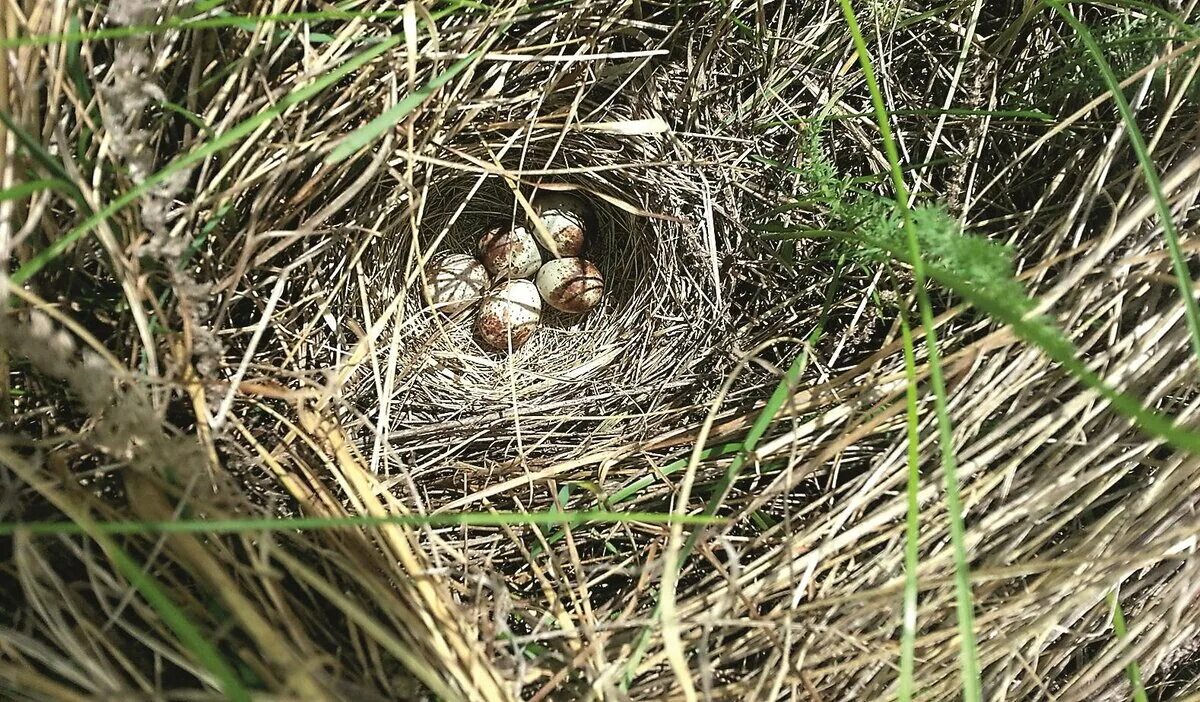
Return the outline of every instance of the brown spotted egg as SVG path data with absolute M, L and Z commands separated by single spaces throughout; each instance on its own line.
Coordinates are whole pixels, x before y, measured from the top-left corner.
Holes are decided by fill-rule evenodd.
M 426 300 L 432 308 L 449 316 L 453 316 L 469 308 L 481 299 L 489 286 L 489 277 L 483 265 L 472 257 L 464 254 L 450 254 L 431 262 L 426 268 L 426 277 L 424 289 Z
M 555 245 L 552 249 L 547 243 L 546 247 L 553 256 L 556 248 L 558 257 L 574 257 L 580 255 L 586 242 L 589 208 L 585 201 L 571 194 L 551 191 L 544 191 L 536 196 L 533 202 L 534 209 L 546 230 L 546 234 Z M 531 221 L 530 228 L 537 230 Z
M 485 295 L 476 318 L 476 327 L 482 341 L 494 349 L 503 350 L 516 349 L 526 343 L 535 331 L 541 318 L 541 300 L 535 283 L 522 279 L 503 281 Z
M 512 228 L 502 227 L 493 229 L 484 234 L 479 243 L 480 258 L 489 273 L 499 279 L 512 279 L 529 278 L 537 272 L 542 262 L 541 255 L 533 235 L 524 227 L 518 226 Z
M 549 261 L 539 270 L 536 280 L 537 288 L 543 299 L 554 308 L 563 312 L 578 314 L 592 309 L 601 301 L 604 291 L 604 281 L 600 271 L 592 262 L 576 257 L 556 259 Z

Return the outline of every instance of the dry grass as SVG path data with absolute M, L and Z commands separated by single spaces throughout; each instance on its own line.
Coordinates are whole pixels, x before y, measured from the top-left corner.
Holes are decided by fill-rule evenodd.
M 6 37 L 136 27 L 124 36 L 10 44 L 0 74 L 6 117 L 3 186 L 34 185 L 0 202 L 8 302 L 0 327 L 5 373 L 0 474 L 0 697 L 7 699 L 632 699 L 895 699 L 899 694 L 906 535 L 906 379 L 899 310 L 915 309 L 908 268 L 862 255 L 851 215 L 890 195 L 886 160 L 855 51 L 838 4 L 676 5 L 639 2 L 420 6 L 368 0 L 347 7 L 373 16 L 340 16 L 324 3 L 27 2 L 2 5 Z M 1200 695 L 1200 460 L 1137 428 L 1098 393 L 1005 327 L 935 287 L 937 329 L 959 471 L 984 699 L 1128 699 L 1134 662 L 1149 700 Z M 969 231 L 1012 247 L 1019 279 L 1096 373 L 1190 431 L 1200 403 L 1184 310 L 1154 207 L 1110 98 L 1068 25 L 1051 12 L 979 2 L 938 8 L 875 1 L 857 7 L 917 200 L 939 203 Z M 551 317 L 530 344 L 511 356 L 482 351 L 465 321 L 432 317 L 419 301 L 422 264 L 438 252 L 468 250 L 483 225 L 521 216 L 536 187 L 576 188 L 598 204 L 598 261 L 610 281 L 604 306 L 584 318 Z M 1195 3 L 1166 18 L 1132 9 L 1079 5 L 1081 20 L 1102 28 L 1162 180 L 1185 253 L 1194 258 L 1198 217 Z M 924 336 L 918 332 L 920 527 L 914 678 L 917 699 L 955 699 L 962 693 L 952 551 Z M 726 521 L 703 528 L 643 523 L 421 525 L 420 520 L 337 528 L 108 535 L 95 523 L 606 510 L 697 514 L 710 503 Z M 345 138 L 468 57 L 464 68 L 347 159 L 336 150 Z M 800 373 L 756 447 L 738 455 L 789 365 Z M 74 520 L 84 534 L 37 534 L 12 523 Z M 312 12 L 304 18 L 225 22 L 219 15 Z M 86 218 L 135 190 L 140 196 L 91 224 Z M 202 9 L 212 27 L 167 29 Z M 1115 634 L 1110 597 L 1116 594 L 1128 632 Z M 340 66 L 344 75 L 322 89 L 301 93 Z M 717 493 L 734 460 L 741 469 L 726 494 Z

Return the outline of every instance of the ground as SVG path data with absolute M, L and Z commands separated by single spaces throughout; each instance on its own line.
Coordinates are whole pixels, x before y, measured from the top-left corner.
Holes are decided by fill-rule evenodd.
M 747 700 L 1168 700 L 1200 695 L 1197 383 L 1200 324 L 1194 289 L 1199 180 L 1196 8 L 1135 3 L 673 2 L 476 3 L 18 0 L 2 6 L 0 253 L 7 294 L 0 335 L 0 698 L 20 700 L 146 699 Z M 544 310 L 529 341 L 511 353 L 482 346 L 471 311 L 449 317 L 429 308 L 426 270 L 445 254 L 473 254 L 483 232 L 530 222 L 541 198 L 558 191 L 588 202 L 584 254 L 604 274 L 603 302 L 583 315 Z

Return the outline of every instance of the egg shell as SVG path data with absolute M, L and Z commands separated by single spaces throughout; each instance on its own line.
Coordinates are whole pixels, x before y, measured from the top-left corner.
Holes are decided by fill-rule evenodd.
M 590 211 L 585 201 L 571 194 L 548 191 L 536 196 L 533 203 L 534 209 L 554 244 L 559 257 L 578 257 L 585 246 L 587 235 L 587 223 L 589 219 Z M 546 248 L 554 255 L 554 251 L 547 244 Z M 531 222 L 530 228 L 536 229 Z
M 518 226 L 512 228 L 502 227 L 493 229 L 484 234 L 479 243 L 480 258 L 489 273 L 499 279 L 512 279 L 529 278 L 537 272 L 542 263 L 541 255 L 533 235 L 524 227 Z
M 487 272 L 482 264 L 469 255 L 461 254 L 449 254 L 427 264 L 424 291 L 427 302 L 432 308 L 449 316 L 453 316 L 469 308 L 481 299 L 487 290 L 490 282 Z
M 596 265 L 582 258 L 572 257 L 550 260 L 539 270 L 536 280 L 536 286 L 543 299 L 551 306 L 563 312 L 576 314 L 585 312 L 595 307 L 601 301 L 604 291 L 604 279 Z
M 476 318 L 476 326 L 480 337 L 488 346 L 500 350 L 508 350 L 511 333 L 511 348 L 515 350 L 526 343 L 538 326 L 541 316 L 541 300 L 535 283 L 522 279 L 503 281 L 485 295 Z

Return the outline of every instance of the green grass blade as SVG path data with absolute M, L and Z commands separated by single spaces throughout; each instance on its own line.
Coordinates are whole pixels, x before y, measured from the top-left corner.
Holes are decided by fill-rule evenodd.
M 801 353 L 796 358 L 755 420 L 744 443 L 740 447 L 729 468 L 706 505 L 703 516 L 710 520 L 720 504 L 721 499 L 740 473 L 742 467 L 758 442 L 769 428 L 793 389 L 807 362 L 807 353 Z M 621 685 L 623 689 L 627 689 L 649 643 L 651 627 L 643 627 L 626 662 Z M 682 547 L 677 568 L 682 569 L 690 556 L 699 537 L 699 532 L 692 532 Z M 656 598 L 656 604 L 650 621 L 657 621 L 661 615 L 660 600 Z M 685 468 L 690 462 L 690 458 L 680 459 L 677 470 Z M 706 455 L 702 452 L 701 459 Z
M 1111 592 L 1106 596 L 1112 613 L 1114 631 L 1119 641 L 1124 642 L 1129 638 L 1122 608 L 1115 592 Z M 1126 669 L 1126 673 L 1131 685 L 1133 702 L 1148 702 L 1148 697 L 1143 685 L 1139 663 L 1135 660 L 1129 663 Z
M 93 214 L 36 255 L 12 275 L 12 280 L 16 285 L 26 281 L 96 226 L 136 200 L 161 182 L 203 160 L 240 142 L 260 126 L 277 118 L 291 108 L 306 101 L 401 42 L 401 36 L 394 36 L 369 48 L 308 84 L 291 92 L 269 108 L 241 122 L 215 138 L 206 142 L 147 177 L 143 182 L 115 199 L 100 211 Z
M 199 115 L 193 112 L 185 107 L 174 102 L 164 100 L 159 102 L 160 106 L 167 110 L 178 114 L 202 131 L 208 137 L 213 139 L 216 135 L 210 125 Z
M 98 105 L 92 102 L 93 92 L 82 56 L 82 43 L 78 41 L 68 42 L 65 47 L 66 69 L 80 104 L 92 106 L 88 113 L 92 124 L 102 123 Z M 87 120 L 82 120 L 76 138 L 75 158 L 83 171 L 90 171 L 92 165 L 88 152 L 94 133 Z M 79 16 L 73 16 L 68 24 L 72 32 L 78 32 L 80 25 Z
M 974 615 L 962 511 L 945 384 L 941 369 L 932 309 L 925 286 L 925 276 L 917 233 L 909 209 L 908 191 L 904 181 L 898 148 L 891 134 L 890 119 L 877 82 L 868 50 L 849 0 L 839 0 L 843 13 L 852 36 L 871 98 L 892 175 L 893 184 L 907 239 L 919 310 L 926 337 L 930 376 L 934 397 L 940 450 L 955 567 L 956 608 L 960 641 L 960 663 L 964 701 L 979 702 L 982 698 L 980 671 L 974 629 Z
M 803 351 L 796 356 L 748 431 L 743 447 L 734 458 L 710 496 L 702 514 L 711 518 L 717 511 L 747 462 L 753 455 L 758 444 L 774 422 L 786 402 L 794 393 L 798 382 L 808 362 L 808 351 Z M 679 570 L 683 568 L 693 551 L 703 532 L 695 529 L 687 538 L 681 551 L 679 559 Z
M 39 141 L 15 123 L 7 113 L 0 111 L 0 120 L 5 126 L 16 138 L 21 147 L 28 153 L 30 157 L 58 180 L 62 181 L 68 186 L 67 191 L 85 210 L 91 211 L 82 194 L 72 182 L 69 174 L 61 162 L 42 145 Z
M 736 454 L 725 474 L 715 488 L 707 503 L 701 516 L 712 519 L 723 500 L 757 445 L 773 423 L 785 403 L 791 396 L 808 361 L 808 352 L 801 352 L 794 360 L 770 397 L 755 419 L 743 444 L 725 445 L 724 449 L 736 446 Z M 631 680 L 633 672 L 640 662 L 649 639 L 650 628 L 643 628 L 633 652 L 627 662 L 622 686 L 627 686 Z M 682 569 L 693 551 L 701 532 L 695 530 L 688 537 L 680 553 L 678 569 Z M 677 470 L 687 467 L 690 461 L 689 457 L 679 460 Z M 712 449 L 705 449 L 700 455 L 701 461 L 710 456 Z M 657 620 L 660 608 L 656 605 L 652 620 Z M 819 336 L 821 331 L 819 327 L 814 333 L 813 337 Z
M 92 538 L 106 547 L 106 551 L 114 565 L 155 610 L 163 621 L 206 669 L 210 671 L 217 680 L 226 698 L 238 702 L 250 702 L 251 696 L 234 671 L 215 647 L 163 590 L 130 556 L 113 541 L 101 533 L 91 533 Z
M 227 699 L 243 702 L 249 702 L 251 696 L 237 675 L 215 647 L 172 600 L 151 575 L 147 572 L 89 517 L 85 508 L 77 506 L 65 497 L 47 493 L 46 495 L 62 513 L 72 519 L 68 524 L 74 529 L 68 533 L 76 535 L 86 535 L 99 545 L 115 567 L 143 597 L 202 666 L 210 671 Z M 0 444 L 0 464 L 10 470 L 26 484 L 35 485 L 39 480 L 37 470 L 14 451 Z
M 787 401 L 794 393 L 799 379 L 807 365 L 809 357 L 807 351 L 802 351 L 795 358 L 749 429 L 742 448 L 735 457 L 710 496 L 702 514 L 708 516 L 714 515 L 755 450 L 758 444 L 774 422 Z M 680 569 L 690 556 L 702 532 L 694 530 L 689 536 L 680 554 Z
M 891 116 L 920 116 L 935 117 L 943 115 L 962 117 L 985 117 L 1019 119 L 1047 122 L 1055 121 L 1055 117 L 1040 110 L 1034 109 L 995 110 L 967 108 L 929 108 L 927 109 L 902 109 L 891 112 Z M 757 129 L 787 125 L 799 126 L 826 121 L 835 121 L 852 120 L 874 116 L 873 111 L 832 113 L 826 115 L 759 122 L 753 126 Z
M 900 675 L 898 683 L 898 699 L 902 702 L 911 702 L 915 692 L 915 646 L 917 626 L 918 601 L 919 531 L 919 448 L 918 383 L 916 375 L 914 342 L 906 315 L 901 311 L 900 320 L 904 351 L 906 379 L 907 479 L 906 491 L 907 503 L 905 542 L 905 576 L 902 610 L 901 655 Z
M 949 271 L 935 267 L 927 267 L 930 278 L 961 296 L 972 305 L 996 319 L 1009 325 L 1020 338 L 1038 347 L 1089 388 L 1098 392 L 1121 414 L 1127 417 L 1148 433 L 1163 439 L 1176 448 L 1200 454 L 1200 433 L 1178 427 L 1167 417 L 1145 408 L 1134 398 L 1111 387 L 1078 358 L 1073 344 L 1056 329 L 1041 319 L 1024 316 L 1012 308 L 1009 301 L 999 299 L 972 286 L 959 276 Z
M 1081 22 L 1068 12 L 1059 0 L 1045 0 L 1047 4 L 1066 21 L 1081 40 L 1112 95 L 1156 208 L 1162 227 L 1185 310 L 1185 315 L 1190 332 L 1194 356 L 1200 361 L 1200 307 L 1196 302 L 1192 278 L 1181 250 L 1171 208 L 1163 191 L 1158 173 L 1137 123 L 1131 107 L 1122 90 L 1119 81 L 1089 29 Z
M 614 505 L 627 501 L 660 480 L 657 475 L 668 476 L 686 468 L 690 459 L 686 456 L 670 463 L 658 470 L 658 474 L 641 477 L 617 491 L 609 499 L 609 504 Z M 732 442 L 704 449 L 701 454 L 701 461 L 730 454 L 742 450 L 744 445 L 740 442 Z
M 336 163 L 346 159 L 361 149 L 379 138 L 451 80 L 469 66 L 481 52 L 476 52 L 469 54 L 432 79 L 425 85 L 402 98 L 398 103 L 346 136 L 330 153 L 326 159 L 326 163 Z
M 1189 23 L 1169 6 L 1161 6 L 1152 2 L 1142 2 L 1138 0 L 1070 0 L 1069 4 L 1095 6 L 1107 9 L 1116 7 L 1134 11 L 1151 16 L 1155 16 L 1167 23 L 1184 37 L 1192 40 L 1200 35 L 1200 30 L 1195 26 Z
M 426 515 L 360 516 L 337 518 L 280 518 L 200 519 L 160 521 L 91 522 L 87 529 L 74 522 L 0 522 L 0 536 L 10 536 L 18 532 L 36 535 L 76 535 L 84 533 L 95 533 L 111 535 L 175 533 L 206 534 L 369 527 L 386 525 L 435 526 L 568 525 L 580 525 L 590 523 L 622 523 L 665 524 L 675 522 L 693 525 L 721 524 L 722 519 L 706 515 L 678 515 L 657 512 L 551 511 L 524 513 L 518 512 L 452 513 Z
M 744 464 L 776 418 L 783 405 L 794 391 L 799 379 L 807 365 L 808 353 L 804 350 L 795 358 L 771 396 L 755 419 L 744 442 L 727 444 L 716 448 L 710 447 L 700 452 L 700 460 L 706 460 L 714 455 L 720 456 L 735 451 L 737 455 L 710 497 L 703 514 L 709 516 L 714 515 L 725 495 L 739 475 Z M 839 261 L 839 272 L 828 287 L 820 318 L 807 340 L 810 345 L 817 343 L 823 332 L 841 280 L 840 265 L 845 262 L 843 256 Z M 644 626 L 626 663 L 621 685 L 622 689 L 627 689 L 648 645 L 651 629 Z M 681 550 L 678 567 L 681 571 L 694 549 L 700 535 L 699 531 L 691 533 Z M 690 457 L 685 457 L 670 465 L 672 472 L 686 468 L 690 461 Z M 661 614 L 657 600 L 651 620 L 656 622 Z M 750 515 L 753 520 L 758 515 Z M 670 474 L 664 469 L 663 474 Z
M 772 426 L 786 402 L 792 397 L 809 360 L 807 346 L 796 357 L 790 365 L 754 421 L 730 466 L 715 488 L 702 514 L 714 516 L 748 460 L 753 456 L 758 444 Z M 834 305 L 841 282 L 841 272 L 845 256 L 839 259 L 837 272 L 827 289 L 821 312 L 816 325 L 806 340 L 809 347 L 816 345 L 823 334 L 828 315 Z M 687 541 L 680 557 L 680 569 L 685 564 L 693 549 L 700 533 L 695 531 Z
M 41 179 L 20 183 L 0 192 L 0 201 L 5 201 L 24 198 L 41 191 L 45 190 L 70 191 L 71 187 L 68 182 L 58 179 Z

